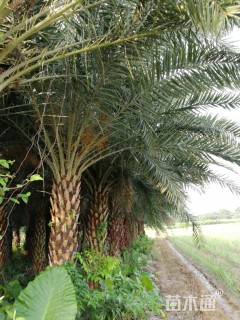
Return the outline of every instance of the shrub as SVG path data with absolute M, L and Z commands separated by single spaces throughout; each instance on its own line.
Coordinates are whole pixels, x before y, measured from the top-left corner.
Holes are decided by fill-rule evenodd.
M 165 313 L 161 310 L 163 304 L 159 294 L 159 290 L 151 280 L 151 275 L 142 270 L 143 266 L 147 263 L 147 257 L 146 253 L 150 252 L 151 240 L 144 236 L 133 244 L 132 248 L 128 251 L 124 252 L 121 264 L 119 259 L 103 255 L 94 251 L 85 251 L 84 254 L 76 255 L 80 263 L 75 264 L 71 262 L 66 263 L 65 267 L 73 282 L 76 293 L 78 308 L 77 320 L 83 319 L 88 320 L 112 320 L 143 319 L 147 318 L 150 311 L 156 314 L 160 314 L 163 318 Z M 89 281 L 98 282 L 98 286 L 92 290 L 89 285 Z
M 149 256 L 151 251 L 151 247 L 153 242 L 151 239 L 144 235 L 142 235 L 138 240 L 134 241 L 132 245 L 129 249 L 124 251 L 122 255 L 122 269 L 123 273 L 130 276 L 130 275 L 134 273 L 135 269 L 141 269 L 147 265 Z
M 83 319 L 91 320 L 100 319 L 104 320 L 123 319 L 138 319 L 140 316 L 142 320 L 147 317 L 149 311 L 164 315 L 160 308 L 163 306 L 158 289 L 152 282 L 149 275 L 139 270 L 135 270 L 134 274 L 130 277 L 123 274 L 121 271 L 109 273 L 104 279 L 100 280 L 100 284 L 98 288 L 91 290 L 88 285 L 86 277 L 82 275 L 77 266 L 69 262 L 65 266 L 71 278 L 75 288 L 78 306 L 78 320 Z

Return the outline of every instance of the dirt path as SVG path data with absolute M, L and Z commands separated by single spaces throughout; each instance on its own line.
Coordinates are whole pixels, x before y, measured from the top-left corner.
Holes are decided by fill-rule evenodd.
M 149 266 L 150 270 L 155 276 L 155 282 L 159 287 L 163 296 L 165 297 L 168 311 L 168 320 L 178 319 L 179 320 L 240 320 L 240 309 L 235 303 L 225 296 L 225 289 L 217 286 L 215 287 L 210 283 L 206 277 L 183 257 L 172 245 L 167 239 L 154 239 L 154 251 L 158 260 L 151 260 Z M 151 320 L 159 319 L 161 318 L 152 316 Z

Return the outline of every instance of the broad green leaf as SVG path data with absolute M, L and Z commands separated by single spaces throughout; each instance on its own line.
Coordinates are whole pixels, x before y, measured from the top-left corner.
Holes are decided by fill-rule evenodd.
M 16 311 L 12 312 L 14 313 L 7 311 L 6 311 L 9 317 L 8 316 L 7 320 L 9 319 L 18 320 L 25 320 L 25 318 L 21 317 L 16 317 Z M 1 317 L 0 319 L 1 320 Z
M 1 195 L 0 198 L 0 204 L 2 204 L 4 199 Z
M 13 305 L 12 310 L 16 310 L 17 317 L 22 317 L 26 320 L 58 320 L 62 319 L 67 320 L 75 320 L 77 310 L 77 306 L 74 287 L 69 276 L 64 268 L 60 267 L 54 267 L 47 270 L 39 275 L 31 282 L 28 285 L 21 293 Z
M 39 174 L 35 174 L 31 176 L 29 180 L 32 181 L 36 181 L 43 180 L 43 179 Z
M 153 290 L 154 287 L 152 282 L 150 278 L 146 275 L 142 275 L 141 279 L 141 283 L 146 290 L 149 291 Z

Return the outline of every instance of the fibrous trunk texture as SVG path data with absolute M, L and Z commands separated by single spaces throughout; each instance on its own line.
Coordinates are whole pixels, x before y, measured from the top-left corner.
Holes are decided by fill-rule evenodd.
M 109 191 L 107 187 L 103 190 L 93 190 L 90 198 L 90 202 L 88 215 L 87 222 L 87 228 L 85 236 L 89 249 L 95 250 L 103 253 L 105 241 L 107 236 L 107 220 L 109 211 L 108 208 L 108 193 Z
M 61 265 L 66 261 L 71 260 L 75 251 L 77 251 L 78 243 L 77 239 L 78 227 L 78 223 L 80 211 L 80 183 L 74 175 L 71 179 L 67 180 L 66 177 L 62 177 L 62 181 L 58 182 L 54 181 L 52 191 L 52 195 L 50 200 L 51 204 L 51 225 L 49 247 L 49 254 L 50 262 L 57 265 Z
M 120 254 L 121 252 L 121 242 L 124 236 L 124 214 L 121 212 L 115 212 L 110 215 L 108 225 L 108 234 L 109 250 L 109 254 L 112 256 L 116 256 Z
M 6 205 L 1 207 L 0 208 L 0 269 L 2 269 L 5 264 L 10 260 L 12 253 L 12 232 L 10 222 L 9 220 L 7 207 Z
M 144 222 L 142 220 L 138 220 L 138 236 L 145 234 L 144 226 Z
M 131 225 L 131 231 L 132 229 L 131 236 L 131 242 L 135 241 L 138 237 L 139 233 L 138 232 L 138 221 L 136 220 L 134 220 Z
M 46 206 L 43 204 L 39 203 L 36 207 L 36 215 L 34 223 L 33 247 L 32 258 L 32 270 L 34 274 L 36 274 L 43 270 L 46 266 L 47 258 L 46 245 L 47 237 Z
M 29 221 L 26 236 L 25 251 L 26 249 L 27 256 L 30 261 L 32 265 L 32 273 L 36 274 L 43 270 L 46 266 L 47 260 L 47 231 L 48 227 L 47 225 L 49 221 L 49 202 L 44 199 L 37 199 L 37 201 L 30 206 L 29 211 Z
M 129 214 L 126 214 L 123 220 L 123 225 L 122 223 L 123 228 L 122 229 L 122 237 L 120 241 L 120 250 L 121 252 L 125 249 L 130 247 L 133 241 L 136 240 L 137 236 L 137 224 L 132 217 L 130 212 Z

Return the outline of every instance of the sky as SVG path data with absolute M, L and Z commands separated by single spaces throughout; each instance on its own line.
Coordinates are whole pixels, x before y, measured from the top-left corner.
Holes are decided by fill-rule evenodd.
M 192 190 L 189 191 L 189 200 L 188 207 L 191 213 L 196 214 L 200 214 L 217 211 L 221 209 L 227 209 L 233 211 L 240 206 L 240 196 L 235 196 L 232 192 L 225 188 L 223 188 L 216 184 L 210 184 L 205 187 L 204 193 L 196 192 Z M 218 111 L 221 116 L 227 117 L 235 121 L 239 121 L 240 125 L 240 106 L 239 110 L 229 111 Z M 238 47 L 240 50 L 240 28 L 235 29 L 229 37 L 230 41 L 233 43 L 234 47 Z M 238 184 L 240 185 L 240 168 L 238 174 L 228 174 L 229 177 Z
M 232 211 L 233 211 L 240 206 L 240 197 L 233 194 L 229 190 L 221 188 L 220 186 L 214 184 L 210 184 L 207 189 L 206 187 L 206 192 L 201 195 L 195 192 L 190 192 L 190 202 L 188 203 L 188 207 L 190 211 L 193 215 L 198 215 L 213 212 L 217 212 L 222 209 L 226 209 Z
M 188 191 L 189 196 L 189 200 L 188 207 L 191 213 L 196 214 L 201 214 L 205 213 L 218 211 L 221 209 L 227 209 L 233 211 L 240 206 L 240 196 L 234 195 L 228 188 L 223 188 L 217 184 L 213 183 L 206 185 L 203 192 L 200 193 L 193 190 Z M 232 168 L 238 172 L 230 172 L 226 170 L 222 169 L 218 169 L 218 172 L 227 176 L 232 181 L 240 187 L 240 169 L 236 166 Z M 225 117 L 235 121 L 239 121 L 240 126 L 240 106 L 239 110 L 225 111 L 220 110 L 219 115 Z
M 240 28 L 238 28 L 236 27 L 231 33 L 224 38 L 226 42 L 227 41 L 229 40 L 229 41 L 233 47 L 239 51 L 240 49 Z

